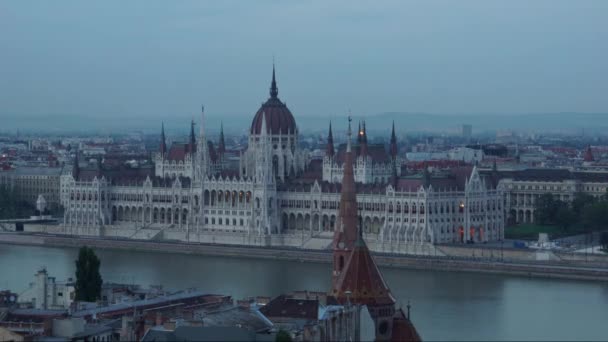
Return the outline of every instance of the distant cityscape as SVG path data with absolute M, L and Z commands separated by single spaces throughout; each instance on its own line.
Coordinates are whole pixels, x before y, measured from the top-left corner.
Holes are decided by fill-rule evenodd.
M 203 106 L 200 119 L 183 123 L 184 134 L 166 131 L 162 120 L 157 134 L 70 135 L 10 134 L 0 135 L 0 229 L 3 243 L 31 244 L 41 238 L 47 246 L 76 246 L 83 243 L 122 249 L 158 250 L 246 257 L 256 257 L 333 263 L 332 288 L 327 292 L 299 289 L 273 298 L 261 296 L 234 300 L 230 294 L 208 294 L 195 289 L 165 290 L 160 287 L 145 289 L 138 285 L 104 283 L 98 303 L 76 301 L 74 279 L 58 280 L 41 267 L 25 292 L 0 292 L 0 338 L 4 340 L 53 340 L 114 341 L 199 340 L 232 336 L 239 340 L 279 340 L 282 333 L 297 340 L 421 340 L 410 316 L 410 306 L 398 306 L 371 253 L 375 253 L 381 266 L 446 270 L 463 267 L 473 271 L 598 280 L 607 279 L 605 217 L 592 214 L 608 209 L 608 144 L 603 136 L 580 136 L 575 139 L 554 133 L 515 133 L 503 130 L 494 136 L 476 133 L 476 123 L 463 123 L 458 134 L 404 133 L 406 126 L 398 121 L 381 121 L 386 127 L 371 134 L 372 120 L 327 120 L 326 132 L 301 132 L 294 116 L 279 96 L 276 74 L 273 68 L 269 97 L 255 114 L 245 134 L 225 134 L 223 122 L 217 127 L 208 126 Z

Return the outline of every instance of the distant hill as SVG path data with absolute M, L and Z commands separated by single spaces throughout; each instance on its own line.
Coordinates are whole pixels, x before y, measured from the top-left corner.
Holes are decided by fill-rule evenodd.
M 568 133 L 581 133 L 584 129 L 585 133 L 594 134 L 608 132 L 608 113 L 553 113 L 529 114 L 439 114 L 393 112 L 387 112 L 365 117 L 367 128 L 376 131 L 389 129 L 393 120 L 400 131 L 427 131 L 460 133 L 463 124 L 472 124 L 474 134 L 485 131 L 513 130 L 518 131 L 548 131 Z M 298 125 L 303 129 L 326 129 L 328 118 L 298 118 Z M 354 117 L 356 122 L 360 117 Z
M 529 114 L 438 114 L 395 112 L 386 112 L 364 117 L 369 131 L 388 131 L 393 119 L 400 132 L 424 131 L 433 132 L 460 133 L 463 124 L 473 124 L 473 133 L 504 130 L 525 131 L 548 131 L 570 133 L 603 134 L 608 131 L 608 113 L 551 113 Z M 145 119 L 140 116 L 126 115 L 118 119 L 114 117 L 108 118 L 102 115 L 75 115 L 55 114 L 28 116 L 12 115 L 0 115 L 0 130 L 4 132 L 19 130 L 23 132 L 86 132 L 118 133 L 136 130 L 147 132 L 160 131 L 161 119 L 151 118 Z M 220 121 L 222 121 L 227 134 L 247 133 L 251 118 L 208 116 L 207 121 L 207 130 L 212 134 L 219 130 Z M 324 132 L 328 127 L 329 116 L 303 116 L 295 117 L 301 132 L 312 131 Z M 166 128 L 170 131 L 188 132 L 191 117 L 172 116 L 171 122 L 165 122 Z M 338 120 L 346 120 L 346 116 L 340 117 L 332 117 L 338 135 L 340 131 Z M 362 118 L 354 117 L 355 123 Z M 194 121 L 198 124 L 197 117 Z

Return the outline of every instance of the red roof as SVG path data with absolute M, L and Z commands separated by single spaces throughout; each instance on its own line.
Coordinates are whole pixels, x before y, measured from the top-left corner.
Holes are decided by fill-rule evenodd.
M 296 132 L 296 123 L 292 114 L 285 104 L 278 99 L 278 89 L 276 85 L 274 66 L 273 71 L 270 93 L 270 98 L 263 104 L 254 117 L 252 123 L 250 133 L 258 135 L 261 134 L 262 124 L 264 117 L 266 121 L 265 123 L 268 134 L 276 135 L 281 134 L 292 134 Z
M 296 130 L 296 123 L 292 114 L 285 104 L 281 102 L 278 98 L 270 98 L 259 109 L 253 119 L 250 132 L 257 135 L 261 134 L 262 123 L 265 116 L 266 122 L 267 133 L 272 135 L 285 134 L 293 134 Z
M 391 293 L 365 243 L 362 236 L 359 236 L 354 248 L 342 272 L 334 289 L 334 295 L 340 303 L 344 303 L 349 299 L 353 303 L 364 305 L 390 305 L 395 303 L 395 299 Z M 346 295 L 347 290 L 351 292 L 348 299 Z
M 584 157 L 584 161 L 589 162 L 593 162 L 595 160 L 590 145 L 585 152 Z
M 375 163 L 385 163 L 391 161 L 391 157 L 387 152 L 383 144 L 366 144 L 367 146 L 366 154 L 371 157 L 372 161 Z M 346 144 L 341 144 L 338 148 L 337 156 L 336 157 L 337 161 L 343 163 L 346 149 Z M 356 157 L 360 156 L 361 152 L 361 145 L 356 145 L 351 147 Z
M 184 161 L 185 157 L 188 152 L 188 144 L 184 143 L 176 143 L 172 144 L 167 157 L 168 160 L 177 161 Z
M 402 309 L 398 309 L 393 317 L 393 322 L 392 335 L 390 341 L 422 341 L 416 329 L 410 320 L 407 318 Z

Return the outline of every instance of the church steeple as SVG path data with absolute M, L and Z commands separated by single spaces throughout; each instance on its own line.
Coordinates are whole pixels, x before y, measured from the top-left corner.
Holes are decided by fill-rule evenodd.
M 358 236 L 357 229 L 357 208 L 353 164 L 353 153 L 351 149 L 351 129 L 350 125 L 351 119 L 349 116 L 349 122 L 347 138 L 347 149 L 344 160 L 342 185 L 338 216 L 335 229 L 333 242 L 334 254 L 334 269 L 332 279 L 332 285 L 336 288 L 337 282 L 340 275 L 350 254 L 354 247 Z
M 270 94 L 271 98 L 277 98 L 278 96 L 278 88 L 276 83 L 275 72 L 275 66 L 273 62 L 272 80 L 270 90 Z
M 329 126 L 329 131 L 327 140 L 326 151 L 326 156 L 331 157 L 333 157 L 335 152 L 334 148 L 333 137 L 331 122 L 331 120 Z

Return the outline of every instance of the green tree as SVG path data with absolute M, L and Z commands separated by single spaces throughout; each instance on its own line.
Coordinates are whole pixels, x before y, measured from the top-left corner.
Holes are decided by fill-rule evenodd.
M 545 225 L 553 222 L 557 209 L 556 201 L 551 193 L 546 193 L 539 196 L 535 203 L 535 207 L 536 221 L 542 225 Z
M 276 335 L 275 340 L 277 342 L 290 342 L 292 341 L 292 337 L 291 336 L 287 331 L 283 330 L 279 330 Z
M 582 221 L 586 229 L 590 231 L 604 230 L 608 225 L 608 202 L 603 201 L 590 204 L 584 207 L 582 213 Z
M 584 193 L 580 192 L 576 194 L 575 194 L 574 198 L 572 202 L 572 209 L 576 217 L 580 220 L 582 217 L 582 213 L 585 206 L 592 204 L 596 202 L 596 199 L 591 195 Z
M 23 218 L 31 216 L 34 212 L 34 207 L 30 204 L 25 201 L 21 200 L 15 190 L 5 185 L 0 185 L 0 219 L 4 219 Z
M 560 201 L 557 210 L 555 214 L 555 223 L 559 225 L 563 232 L 567 232 L 572 225 L 577 221 L 577 217 L 574 212 L 567 203 Z
M 101 294 L 102 278 L 99 271 L 100 267 L 100 261 L 92 249 L 86 246 L 80 248 L 78 260 L 77 258 L 76 263 L 76 300 L 81 301 L 86 301 L 91 302 L 100 299 Z
M 600 245 L 603 250 L 608 252 L 608 232 L 602 232 L 600 236 Z

